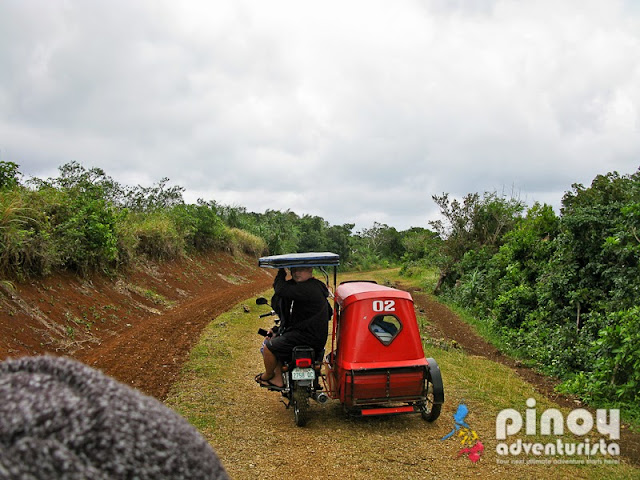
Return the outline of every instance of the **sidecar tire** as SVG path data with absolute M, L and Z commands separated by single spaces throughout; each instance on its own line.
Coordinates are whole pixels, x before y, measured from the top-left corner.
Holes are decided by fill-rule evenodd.
M 425 387 L 426 391 L 426 403 L 420 407 L 420 412 L 422 417 L 425 421 L 432 422 L 436 420 L 440 416 L 442 405 L 444 401 L 444 391 L 441 373 L 436 361 L 432 358 L 427 359 L 429 365 L 427 373 L 426 383 Z

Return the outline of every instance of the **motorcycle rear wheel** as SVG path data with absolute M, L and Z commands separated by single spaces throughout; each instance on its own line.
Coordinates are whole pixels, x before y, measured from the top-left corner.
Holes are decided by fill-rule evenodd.
M 297 389 L 299 388 L 293 390 L 293 397 L 292 401 L 293 405 L 295 422 L 297 426 L 301 427 L 305 426 L 308 421 L 309 417 L 309 399 L 308 392 L 304 389 Z

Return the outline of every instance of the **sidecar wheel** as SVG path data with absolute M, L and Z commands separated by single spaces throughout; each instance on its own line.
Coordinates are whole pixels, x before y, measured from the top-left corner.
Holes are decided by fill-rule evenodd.
M 442 404 L 434 404 L 434 386 L 430 378 L 428 378 L 426 388 L 427 388 L 426 403 L 420 407 L 420 411 L 421 415 L 424 420 L 428 422 L 433 422 L 440 416 Z
M 432 358 L 428 358 L 428 368 L 425 388 L 426 390 L 426 402 L 420 408 L 422 418 L 426 421 L 431 422 L 435 421 L 439 416 L 441 412 L 442 404 L 444 401 L 444 391 L 441 373 L 436 361 Z
M 308 420 L 309 414 L 309 400 L 307 392 L 303 389 L 295 389 L 293 393 L 293 398 L 292 400 L 294 412 L 294 417 L 296 425 L 300 427 L 305 426 Z

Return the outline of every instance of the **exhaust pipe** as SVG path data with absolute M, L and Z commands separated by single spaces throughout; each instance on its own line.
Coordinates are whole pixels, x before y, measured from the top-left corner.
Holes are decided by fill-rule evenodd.
M 325 392 L 322 391 L 314 393 L 313 398 L 314 400 L 320 404 L 325 404 L 329 399 L 328 395 Z

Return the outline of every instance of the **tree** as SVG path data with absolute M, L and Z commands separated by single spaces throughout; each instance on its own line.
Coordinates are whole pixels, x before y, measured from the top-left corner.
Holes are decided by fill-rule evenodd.
M 600 312 L 622 310 L 635 306 L 640 288 L 638 241 L 633 233 L 640 227 L 637 206 L 640 202 L 640 173 L 622 176 L 615 172 L 605 175 L 598 175 L 588 188 L 576 183 L 564 196 L 561 221 L 561 232 L 557 239 L 557 252 L 549 265 L 542 293 L 547 301 L 554 303 L 557 307 L 557 321 L 562 321 L 572 309 L 579 328 L 594 310 Z
M 113 205 L 120 205 L 123 200 L 124 191 L 121 185 L 108 175 L 100 168 L 95 167 L 88 170 L 77 162 L 73 161 L 59 167 L 60 175 L 56 178 L 50 178 L 44 181 L 37 179 L 32 180 L 38 188 L 43 189 L 53 187 L 66 192 L 72 196 L 83 196 L 103 200 Z
M 356 224 L 345 224 L 341 225 L 334 225 L 326 229 L 327 250 L 336 254 L 340 255 L 342 265 L 349 262 L 351 258 L 352 240 L 352 231 L 355 225 Z
M 323 218 L 316 216 L 305 215 L 298 220 L 299 235 L 298 250 L 301 252 L 323 251 L 327 249 L 326 247 L 327 243 L 326 232 L 329 224 Z
M 395 260 L 399 260 L 404 252 L 404 248 L 402 244 L 402 235 L 396 229 L 385 224 L 375 222 L 371 228 L 363 228 L 359 235 L 362 241 L 362 245 L 369 251 L 380 258 Z
M 18 169 L 20 167 L 16 163 L 10 162 L 0 161 L 0 189 L 11 188 L 16 187 L 19 183 L 18 177 L 21 175 Z
M 165 177 L 151 187 L 143 187 L 139 185 L 128 190 L 125 195 L 126 199 L 125 206 L 135 211 L 150 211 L 175 207 L 184 203 L 182 195 L 185 189 L 180 186 L 174 186 L 168 187 L 169 178 Z
M 456 281 L 452 276 L 455 267 L 462 259 L 467 252 L 486 248 L 491 252 L 495 252 L 501 244 L 503 236 L 515 226 L 524 208 L 524 204 L 518 199 L 500 196 L 495 192 L 485 192 L 482 199 L 478 193 L 470 193 L 463 198 L 462 203 L 455 199 L 451 200 L 446 192 L 442 196 L 433 195 L 433 199 L 439 207 L 443 220 L 431 221 L 431 225 L 443 240 L 442 253 L 439 260 L 440 276 L 434 291 L 439 291 L 445 281 Z
M 402 241 L 404 250 L 403 260 L 409 262 L 424 260 L 432 264 L 435 257 L 435 252 L 441 248 L 441 240 L 438 234 L 430 230 L 418 227 L 412 227 L 404 232 Z
M 289 210 L 282 212 L 275 210 L 267 210 L 258 223 L 259 236 L 265 240 L 270 254 L 275 255 L 296 252 L 298 251 L 299 237 L 300 235 L 298 223 L 299 218 L 297 214 Z

